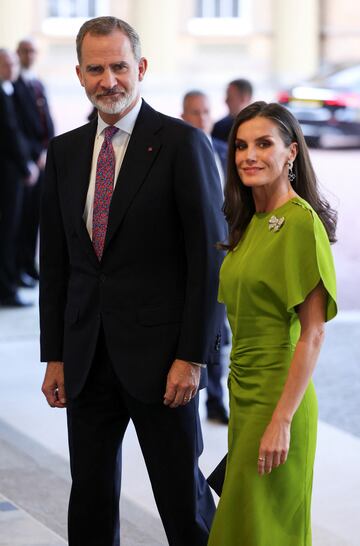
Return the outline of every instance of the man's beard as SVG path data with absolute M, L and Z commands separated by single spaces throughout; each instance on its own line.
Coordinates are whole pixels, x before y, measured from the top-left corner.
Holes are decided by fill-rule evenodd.
M 133 89 L 129 92 L 127 92 L 122 89 L 114 87 L 110 90 L 105 92 L 100 95 L 90 95 L 88 92 L 87 95 L 92 104 L 101 112 L 108 114 L 120 114 L 126 110 L 136 98 L 136 93 Z M 115 99 L 106 102 L 102 99 L 105 97 L 112 97 L 116 92 L 121 94 Z

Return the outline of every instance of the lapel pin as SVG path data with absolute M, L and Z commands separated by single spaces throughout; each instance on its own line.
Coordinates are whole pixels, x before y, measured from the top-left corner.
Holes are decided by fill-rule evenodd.
M 153 151 L 153 147 L 149 146 L 147 149 L 148 152 L 152 152 Z

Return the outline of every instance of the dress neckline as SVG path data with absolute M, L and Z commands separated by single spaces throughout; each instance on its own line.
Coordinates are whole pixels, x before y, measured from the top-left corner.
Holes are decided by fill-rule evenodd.
M 301 197 L 300 199 L 297 195 L 282 204 L 278 207 L 270 211 L 262 212 L 255 212 L 254 215 L 255 217 L 260 219 L 265 218 L 269 216 L 275 215 L 282 211 L 282 210 L 288 206 L 288 204 L 295 202 L 301 202 Z

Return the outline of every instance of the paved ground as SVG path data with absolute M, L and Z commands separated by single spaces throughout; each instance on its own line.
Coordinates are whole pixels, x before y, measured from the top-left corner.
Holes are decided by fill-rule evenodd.
M 360 312 L 359 319 L 355 321 L 347 314 L 340 316 L 337 320 L 327 325 L 326 341 L 314 377 L 319 403 L 319 415 L 322 420 L 360 438 L 360 400 L 359 396 L 360 390 Z
M 337 272 L 339 303 L 340 310 L 360 310 L 360 292 L 359 288 L 360 278 L 360 215 L 359 211 L 360 195 L 360 185 L 358 179 L 358 174 L 360 162 L 360 150 L 349 150 L 345 151 L 335 150 L 312 150 L 311 155 L 320 185 L 331 204 L 338 212 L 338 228 L 337 233 L 338 241 L 333 247 Z
M 70 488 L 70 480 L 67 462 L 49 451 L 35 441 L 18 432 L 0 419 L 0 546 L 60 546 L 66 544 L 66 516 L 67 504 Z M 163 531 L 158 520 L 127 499 L 121 501 L 121 513 L 123 546 L 160 546 L 165 543 L 158 537 L 163 537 Z

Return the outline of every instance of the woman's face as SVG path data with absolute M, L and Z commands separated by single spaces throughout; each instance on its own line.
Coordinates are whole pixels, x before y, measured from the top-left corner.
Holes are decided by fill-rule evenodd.
M 288 187 L 288 160 L 292 161 L 296 158 L 297 147 L 297 143 L 291 143 L 289 147 L 285 145 L 281 137 L 277 124 L 269 119 L 262 117 L 256 117 L 241 124 L 238 128 L 235 141 L 235 162 L 238 174 L 245 186 L 253 187 L 258 187 L 275 184 L 286 184 Z

